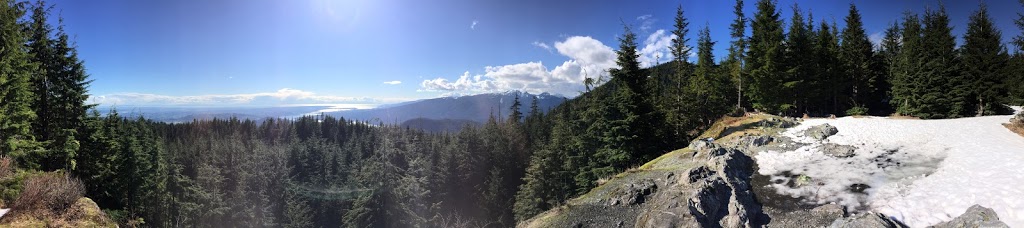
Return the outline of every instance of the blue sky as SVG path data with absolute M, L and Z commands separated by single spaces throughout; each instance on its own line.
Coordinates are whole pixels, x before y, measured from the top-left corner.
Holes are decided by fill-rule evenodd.
M 515 1 L 481 0 L 399 1 L 395 0 L 197 0 L 163 1 L 103 0 L 89 1 L 63 0 L 50 2 L 57 5 L 55 11 L 64 17 L 66 30 L 75 37 L 80 55 L 94 80 L 90 89 L 95 101 L 106 104 L 177 105 L 270 105 L 312 103 L 384 103 L 457 94 L 468 94 L 516 89 L 534 92 L 549 92 L 571 96 L 582 89 L 581 78 L 598 76 L 603 68 L 614 67 L 614 50 L 624 22 L 633 26 L 640 39 L 646 64 L 667 60 L 667 43 L 676 6 L 681 3 L 691 24 L 691 47 L 695 44 L 697 30 L 706 25 L 710 26 L 718 58 L 725 56 L 733 1 L 565 1 L 533 0 Z M 938 1 L 865 1 L 853 1 L 860 8 L 868 35 L 879 34 L 906 11 L 923 12 L 926 6 L 937 7 Z M 804 10 L 811 10 L 817 21 L 828 18 L 843 27 L 849 1 L 803 1 L 779 0 L 783 18 L 788 18 L 794 1 Z M 1021 32 L 1011 23 L 1023 9 L 1015 0 L 986 1 L 1006 41 Z M 950 1 L 945 3 L 960 43 L 968 17 L 977 7 L 977 1 Z M 754 1 L 747 0 L 745 10 L 748 17 L 754 13 Z

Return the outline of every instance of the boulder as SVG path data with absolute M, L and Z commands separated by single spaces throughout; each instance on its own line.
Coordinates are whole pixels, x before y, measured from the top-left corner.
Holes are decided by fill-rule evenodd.
M 824 124 L 820 125 L 811 127 L 804 131 L 804 136 L 813 138 L 820 141 L 825 139 L 830 136 L 834 135 L 838 133 L 838 129 L 830 124 Z
M 717 147 L 714 143 L 708 141 L 703 139 L 697 139 L 699 140 L 695 140 L 690 143 L 689 148 L 694 150 L 697 151 L 705 150 Z
M 834 157 L 839 157 L 843 158 L 850 157 L 854 156 L 855 154 L 856 147 L 848 145 L 842 145 L 831 143 L 824 143 L 819 149 L 825 154 Z
M 767 219 L 755 197 L 750 184 L 750 178 L 753 173 L 754 160 L 737 149 L 717 147 L 698 152 L 709 156 L 705 164 L 689 170 L 685 176 L 681 177 L 682 181 L 677 182 L 664 191 L 659 191 L 649 202 L 644 204 L 636 221 L 635 227 L 758 227 L 763 226 Z
M 828 227 L 833 228 L 905 228 L 907 226 L 894 220 L 883 214 L 877 213 L 866 213 L 836 220 Z
M 981 205 L 973 205 L 963 214 L 950 221 L 940 223 L 933 226 L 935 228 L 951 228 L 972 227 L 976 227 L 997 228 L 995 227 L 1005 228 L 1009 226 L 999 220 L 998 216 L 992 209 L 980 206 Z
M 739 140 L 739 146 L 754 147 L 761 147 L 769 144 L 775 141 L 775 138 L 771 136 L 761 135 L 748 135 L 746 136 L 742 136 Z
M 608 204 L 612 206 L 619 205 L 625 206 L 635 205 L 644 203 L 648 196 L 656 192 L 658 187 L 654 180 L 648 179 L 643 179 L 637 182 L 625 185 L 623 192 L 625 193 L 611 200 Z
M 796 125 L 798 120 L 796 118 L 778 117 L 769 117 L 757 122 L 757 126 L 763 127 L 774 128 L 788 128 Z

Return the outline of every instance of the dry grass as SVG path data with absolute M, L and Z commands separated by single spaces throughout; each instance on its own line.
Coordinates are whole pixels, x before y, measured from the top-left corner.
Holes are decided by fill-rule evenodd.
M 905 119 L 920 120 L 920 118 L 918 117 L 902 115 L 897 113 L 890 116 L 888 117 L 891 119 Z
M 1004 126 L 1013 132 L 1024 137 L 1024 113 L 1021 113 L 1014 117 L 1010 120 L 1010 123 L 1003 124 Z
M 44 173 L 30 177 L 25 181 L 23 190 L 16 200 L 11 203 L 12 212 L 23 213 L 37 213 L 41 215 L 48 215 L 61 214 L 82 196 L 85 188 L 81 182 L 65 173 Z

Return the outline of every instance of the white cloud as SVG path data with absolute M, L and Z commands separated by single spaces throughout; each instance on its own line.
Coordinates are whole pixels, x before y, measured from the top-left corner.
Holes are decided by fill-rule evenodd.
M 377 104 L 404 101 L 410 99 L 400 98 L 345 97 L 341 96 L 319 95 L 312 92 L 287 88 L 272 92 L 255 93 L 243 94 L 223 94 L 201 95 L 177 96 L 141 93 L 120 93 L 92 96 L 89 103 L 107 105 L 143 105 L 160 106 L 219 105 L 223 106 L 238 105 L 263 106 L 309 104 L 334 104 L 338 103 L 359 104 Z
M 662 63 L 667 62 L 674 58 L 674 56 L 671 52 L 672 39 L 678 37 L 674 34 L 669 33 L 662 29 L 660 29 L 648 36 L 648 37 L 644 42 L 642 47 L 639 51 L 639 60 L 641 64 L 641 67 L 650 67 Z
M 393 81 L 387 81 L 383 82 L 384 84 L 393 85 L 397 85 L 402 83 L 401 81 L 395 80 Z
M 533 45 L 542 48 L 550 52 L 552 52 L 552 47 L 543 42 L 536 41 L 531 44 Z
M 473 30 L 475 30 L 475 28 L 479 22 L 480 21 L 474 20 L 471 23 L 470 29 L 471 28 Z
M 640 21 L 640 25 L 639 29 L 644 33 L 648 32 L 648 30 L 652 28 L 654 23 L 658 20 L 656 18 L 655 20 L 651 14 L 647 14 L 647 15 L 638 16 L 635 20 Z
M 470 94 L 519 90 L 534 93 L 549 92 L 572 97 L 585 88 L 583 82 L 587 77 L 608 79 L 608 69 L 616 67 L 615 60 L 616 54 L 611 48 L 590 37 L 572 36 L 561 42 L 555 42 L 554 48 L 560 54 L 570 58 L 550 71 L 540 62 L 531 62 L 499 66 L 487 66 L 482 74 L 473 75 L 467 71 L 456 80 L 452 81 L 444 78 L 425 80 L 421 83 L 421 91 L 427 91 L 444 92 L 450 94 Z
M 587 77 L 606 81 L 610 79 L 609 69 L 618 68 L 615 62 L 617 55 L 612 48 L 593 38 L 582 36 L 572 36 L 551 45 L 539 42 L 531 43 L 535 46 L 546 49 L 553 49 L 569 59 L 551 69 L 545 67 L 542 62 L 531 62 L 498 66 L 486 66 L 483 73 L 473 74 L 468 71 L 464 73 L 455 80 L 451 80 L 441 77 L 422 81 L 420 91 L 441 92 L 448 94 L 473 94 L 517 90 L 535 93 L 548 92 L 571 97 L 586 89 L 584 83 Z M 660 62 L 666 62 L 673 58 L 670 51 L 671 41 L 675 36 L 663 30 L 658 30 L 650 35 L 645 39 L 639 52 L 642 67 L 649 67 Z

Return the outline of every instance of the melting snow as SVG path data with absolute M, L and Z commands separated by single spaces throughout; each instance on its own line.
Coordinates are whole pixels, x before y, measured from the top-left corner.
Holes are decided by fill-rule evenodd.
M 912 227 L 923 227 L 950 220 L 966 211 L 968 207 L 976 204 L 994 209 L 1001 220 L 1012 227 L 1024 227 L 1024 138 L 1001 126 L 1012 116 L 988 116 L 983 117 L 942 120 L 906 120 L 872 117 L 865 118 L 809 119 L 782 134 L 809 145 L 792 152 L 765 151 L 756 156 L 760 174 L 772 176 L 773 185 L 780 193 L 802 198 L 809 203 L 837 202 L 856 210 L 871 210 L 891 216 Z M 857 147 L 855 156 L 847 158 L 830 157 L 819 151 L 822 142 L 802 136 L 802 131 L 810 127 L 827 123 L 836 126 L 840 131 L 823 142 Z

